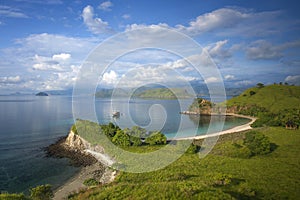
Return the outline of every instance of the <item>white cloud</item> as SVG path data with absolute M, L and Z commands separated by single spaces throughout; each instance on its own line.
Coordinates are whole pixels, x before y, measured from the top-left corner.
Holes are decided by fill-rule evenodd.
M 295 26 L 295 24 L 300 24 L 296 20 L 294 21 L 284 22 L 283 15 L 281 11 L 252 12 L 254 10 L 250 10 L 238 8 L 221 8 L 208 13 L 203 14 L 199 16 L 194 20 L 190 22 L 188 26 L 185 26 L 180 24 L 176 26 L 177 30 L 181 31 L 189 35 L 198 35 L 203 34 L 209 32 L 213 32 L 218 35 L 225 36 L 232 36 L 232 35 L 240 37 L 259 36 L 264 36 L 272 34 L 281 32 Z
M 235 76 L 233 75 L 226 75 L 224 76 L 225 80 L 235 80 Z
M 291 84 L 300 85 L 300 75 L 290 75 L 292 76 L 288 76 L 285 78 L 285 82 L 287 82 Z
M 54 54 L 52 57 L 53 60 L 58 61 L 65 61 L 70 59 L 71 58 L 71 54 L 66 53 L 63 53 L 59 54 Z
M 280 48 L 279 48 L 264 40 L 259 40 L 250 44 L 246 49 L 246 56 L 250 59 L 254 60 L 265 59 L 278 59 L 282 57 L 283 57 L 283 55 Z
M 0 16 L 4 17 L 15 18 L 28 18 L 28 16 L 20 11 L 19 9 L 13 8 L 8 6 L 0 5 Z
M 105 33 L 110 32 L 113 30 L 109 27 L 108 22 L 103 21 L 101 18 L 94 18 L 94 10 L 92 6 L 88 5 L 83 9 L 82 16 L 85 24 L 92 33 L 97 34 Z
M 225 46 L 228 42 L 228 40 L 222 40 L 204 47 L 205 50 L 207 50 L 211 57 L 216 58 L 223 59 L 232 57 L 232 50 L 228 48 L 225 48 Z
M 75 80 L 81 64 L 91 50 L 99 43 L 99 39 L 92 38 L 86 38 L 68 37 L 61 35 L 42 33 L 44 34 L 33 34 L 25 38 L 17 39 L 15 45 L 5 49 L 1 49 L 0 58 L 0 74 L 8 74 L 10 78 L 2 78 L 1 80 L 7 82 L 1 84 L 1 92 L 5 91 L 8 93 L 22 90 L 23 91 L 28 91 L 45 90 L 50 88 L 54 89 L 67 89 L 71 87 Z M 18 83 L 18 77 L 10 73 L 12 72 L 18 72 L 20 80 Z M 14 81 L 19 84 L 11 85 Z
M 103 75 L 102 79 L 102 83 L 106 84 L 107 85 L 114 85 L 117 81 L 118 76 L 115 71 L 111 70 L 110 72 L 105 72 Z
M 12 76 L 0 77 L 0 85 L 1 83 L 4 84 L 2 83 L 8 84 L 6 83 L 11 84 L 15 84 L 21 82 L 21 79 L 19 75 L 15 76 Z
M 113 5 L 111 1 L 106 1 L 102 3 L 97 7 L 100 9 L 106 11 L 111 11 L 111 8 Z
M 254 85 L 254 82 L 253 81 L 245 80 L 241 80 L 243 81 L 239 81 L 235 82 L 235 85 L 241 87 L 252 85 Z
M 221 81 L 223 81 L 216 77 L 209 77 L 204 80 L 206 84 L 212 83 L 216 83 Z
M 300 47 L 300 41 L 298 40 L 290 42 L 287 42 L 279 45 L 275 45 L 265 40 L 258 40 L 254 42 L 253 42 L 247 47 L 246 48 L 246 56 L 250 59 L 255 60 L 264 59 L 269 60 L 276 59 L 274 60 L 284 57 L 284 51 L 291 48 L 296 48 Z
M 121 18 L 126 19 L 130 19 L 132 17 L 128 14 L 125 14 L 121 16 L 123 17 Z

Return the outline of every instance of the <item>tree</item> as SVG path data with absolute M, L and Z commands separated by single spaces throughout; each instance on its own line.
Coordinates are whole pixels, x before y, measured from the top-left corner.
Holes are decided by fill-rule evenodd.
M 107 125 L 101 125 L 101 128 L 104 134 L 110 138 L 113 138 L 118 130 L 119 130 L 121 129 L 117 126 L 116 126 L 111 122 Z
M 250 95 L 251 96 L 257 93 L 251 90 L 249 93 Z
M 262 155 L 267 154 L 271 152 L 271 144 L 268 138 L 269 137 L 267 137 L 261 133 L 256 131 L 249 131 L 248 133 L 247 131 L 243 144 L 250 150 L 252 155 Z
M 53 193 L 51 189 L 51 185 L 47 184 L 45 185 L 41 185 L 34 188 L 31 188 L 30 191 L 30 197 L 34 200 L 49 200 L 53 197 Z
M 115 135 L 112 139 L 112 142 L 117 145 L 122 146 L 130 146 L 131 142 L 130 143 L 130 138 L 128 134 L 124 133 L 125 132 L 121 130 L 117 130 L 116 134 Z
M 262 83 L 257 83 L 257 87 L 259 88 L 263 88 L 264 86 L 264 84 Z
M 158 131 L 154 131 L 156 132 L 152 132 L 149 137 L 146 138 L 145 142 L 151 145 L 157 145 L 166 144 L 167 139 L 165 135 Z

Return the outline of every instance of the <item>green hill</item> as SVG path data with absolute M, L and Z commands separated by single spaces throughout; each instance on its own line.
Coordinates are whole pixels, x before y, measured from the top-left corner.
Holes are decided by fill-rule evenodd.
M 246 90 L 240 95 L 231 99 L 226 102 L 227 108 L 227 112 L 230 112 L 248 115 L 256 116 L 260 119 L 255 123 L 260 125 L 258 126 L 264 125 L 283 126 L 289 121 L 291 121 L 299 126 L 300 124 L 300 86 L 276 85 L 271 85 L 265 86 L 251 88 Z
M 170 89 L 166 88 L 155 88 L 157 89 L 152 89 L 146 90 L 142 92 L 137 94 L 136 96 L 140 98 L 147 98 L 164 99 L 169 99 L 186 98 L 190 98 L 193 96 L 187 92 L 188 91 L 182 88 L 174 88 Z

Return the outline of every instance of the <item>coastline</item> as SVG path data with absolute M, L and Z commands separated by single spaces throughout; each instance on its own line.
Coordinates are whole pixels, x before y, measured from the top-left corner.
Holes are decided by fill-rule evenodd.
M 60 186 L 53 190 L 54 195 L 53 199 L 58 200 L 67 199 L 69 195 L 80 192 L 82 190 L 89 188 L 89 187 L 83 184 L 85 180 L 90 179 L 94 179 L 100 183 L 98 184 L 105 184 L 109 183 L 113 181 L 116 175 L 116 171 L 109 168 L 108 169 L 106 161 L 109 159 L 104 160 L 101 156 L 100 159 L 98 153 L 96 155 L 96 152 L 82 148 L 83 141 L 86 142 L 82 138 L 75 136 L 71 130 L 69 135 L 65 137 L 59 138 L 56 143 L 52 144 L 45 148 L 46 155 L 50 157 L 63 158 L 67 158 L 70 160 L 70 164 L 76 167 L 80 167 L 80 170 L 75 175 L 65 182 Z M 68 140 L 71 140 L 72 145 L 70 144 Z
M 233 133 L 240 132 L 252 129 L 251 124 L 255 122 L 257 118 L 249 116 L 232 113 L 226 113 L 225 117 L 226 116 L 232 116 L 244 118 L 245 118 L 252 120 L 246 124 L 245 124 L 231 128 L 231 129 L 226 130 L 214 133 L 203 135 L 189 137 L 177 138 L 172 140 L 196 140 L 203 139 L 211 137 L 214 137 L 222 135 L 229 134 Z
M 66 199 L 70 194 L 77 193 L 82 190 L 89 188 L 82 183 L 89 178 L 93 178 L 97 180 L 102 184 L 107 184 L 111 182 L 115 179 L 117 172 L 107 167 L 103 167 L 103 162 L 106 163 L 104 159 L 98 156 L 95 152 L 91 151 L 84 151 L 90 156 L 91 156 L 98 161 L 88 165 L 86 165 L 80 169 L 81 170 L 70 179 L 58 188 L 54 190 L 54 195 L 53 199 L 56 200 Z M 252 129 L 251 125 L 257 118 L 249 116 L 242 115 L 231 113 L 227 113 L 226 116 L 233 116 L 245 118 L 252 120 L 246 124 L 234 127 L 230 129 L 210 134 L 190 137 L 177 138 L 173 140 L 195 140 L 204 139 L 210 137 L 214 137 L 222 135 L 234 133 Z M 59 145 L 63 145 L 62 140 L 56 144 Z

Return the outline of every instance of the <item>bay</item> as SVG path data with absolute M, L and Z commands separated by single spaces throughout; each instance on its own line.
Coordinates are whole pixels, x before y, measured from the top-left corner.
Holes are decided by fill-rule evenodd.
M 30 96 L 0 96 L 0 187 L 0 191 L 17 192 L 27 192 L 29 188 L 37 185 L 49 183 L 55 188 L 61 185 L 79 171 L 79 169 L 68 165 L 68 159 L 57 159 L 45 157 L 45 153 L 42 149 L 53 143 L 59 138 L 68 134 L 70 127 L 74 122 L 72 110 L 72 96 L 50 96 L 46 97 Z M 118 125 L 122 128 L 131 127 L 135 125 L 143 127 L 150 131 L 157 130 L 161 130 L 168 138 L 179 137 L 184 137 L 205 134 L 209 126 L 210 117 L 198 117 L 178 114 L 181 111 L 187 110 L 193 99 L 176 100 L 130 99 L 95 99 L 95 111 L 99 123 L 104 124 L 112 122 Z M 248 122 L 248 119 L 233 117 L 227 117 L 223 129 L 228 129 Z M 85 113 L 85 98 L 84 97 L 78 102 L 79 108 L 79 112 Z M 222 118 L 214 117 L 214 127 L 218 127 L 223 126 Z M 111 113 L 118 111 L 121 113 L 119 118 L 113 118 Z M 86 113 L 84 119 L 89 119 L 89 113 Z

